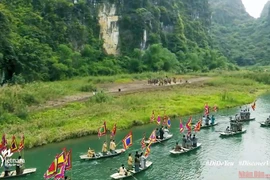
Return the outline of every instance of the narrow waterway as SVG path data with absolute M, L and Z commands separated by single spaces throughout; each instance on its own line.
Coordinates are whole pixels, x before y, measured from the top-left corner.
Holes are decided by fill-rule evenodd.
M 136 175 L 136 179 L 141 180 L 193 180 L 197 179 L 214 180 L 230 180 L 239 179 L 239 171 L 258 171 L 270 173 L 270 153 L 269 149 L 270 145 L 270 129 L 261 127 L 258 122 L 263 121 L 270 115 L 270 95 L 264 95 L 257 100 L 257 105 L 256 110 L 251 112 L 251 116 L 256 118 L 256 120 L 244 124 L 243 128 L 247 129 L 246 133 L 242 135 L 223 139 L 219 137 L 218 131 L 225 130 L 229 123 L 229 116 L 233 116 L 239 112 L 239 107 L 237 108 L 222 110 L 216 113 L 216 119 L 219 124 L 213 128 L 207 129 L 202 129 L 197 135 L 202 146 L 200 149 L 190 153 L 175 157 L 171 156 L 169 152 L 177 141 L 181 142 L 181 135 L 179 132 L 179 119 L 172 120 L 172 126 L 170 130 L 175 136 L 167 142 L 152 147 L 149 159 L 153 162 L 153 166 L 148 170 L 140 174 Z M 67 173 L 74 180 L 109 180 L 111 175 L 122 163 L 127 164 L 127 157 L 129 152 L 134 155 L 135 151 L 140 150 L 140 142 L 144 131 L 149 136 L 151 132 L 156 126 L 154 123 L 146 126 L 132 128 L 134 145 L 124 154 L 113 158 L 94 161 L 80 161 L 79 156 L 87 151 L 88 147 L 94 148 L 96 151 L 101 151 L 101 147 L 105 137 L 99 139 L 96 135 L 78 139 L 70 140 L 61 143 L 48 145 L 41 147 L 25 151 L 26 167 L 36 167 L 38 172 L 24 178 L 18 178 L 24 180 L 36 180 L 43 179 L 43 175 L 57 153 L 60 153 L 62 148 L 72 149 L 72 161 L 73 169 Z M 265 162 L 269 161 L 267 165 L 257 166 L 239 165 L 240 161 L 261 162 Z M 119 143 L 122 139 L 130 130 L 118 131 L 116 137 L 116 142 Z M 206 163 L 210 161 L 217 161 L 221 163 L 227 163 L 227 165 L 217 166 L 211 166 Z M 197 121 L 199 115 L 194 115 Z M 188 117 L 182 119 L 186 121 Z

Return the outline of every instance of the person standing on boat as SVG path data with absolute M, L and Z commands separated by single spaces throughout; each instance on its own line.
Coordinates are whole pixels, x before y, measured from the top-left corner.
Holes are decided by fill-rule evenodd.
M 128 170 L 132 170 L 133 168 L 133 160 L 130 152 L 128 159 Z
M 107 153 L 107 142 L 105 140 L 102 147 L 102 151 L 103 155 L 106 155 Z
M 189 135 L 187 135 L 187 139 L 186 146 L 188 149 L 191 147 L 191 140 Z
M 228 126 L 227 125 L 226 131 L 230 131 L 230 127 Z
M 160 135 L 159 130 L 160 129 L 156 128 L 156 139 L 157 139 L 161 138 L 158 136 Z
M 215 119 L 214 115 L 212 115 L 211 120 L 211 125 L 214 125 L 215 121 Z
M 183 135 L 182 142 L 182 147 L 185 148 L 186 148 L 186 144 L 187 140 L 185 137 L 185 135 Z
M 169 131 L 167 127 L 165 127 L 164 132 L 164 138 L 167 138 L 169 134 Z
M 6 161 L 5 159 L 3 163 L 4 165 L 4 177 L 10 176 L 9 175 L 10 169 L 8 168 L 10 168 L 7 162 Z
M 23 173 L 23 169 L 22 166 L 23 168 L 23 163 L 24 163 L 22 159 L 21 160 L 21 156 L 19 156 L 18 159 L 18 161 L 16 165 L 16 175 L 19 175 Z
M 164 136 L 163 126 L 162 126 L 159 131 L 160 131 L 160 138 L 161 140 L 165 137 Z
M 115 153 L 116 144 L 115 144 L 114 140 L 111 140 L 110 145 L 110 151 L 112 154 Z
M 143 151 L 140 156 L 140 165 L 141 169 L 144 169 L 146 166 L 146 160 L 147 158 L 143 155 Z
M 203 115 L 202 120 L 203 121 L 205 122 L 206 125 L 206 119 L 205 115 Z
M 205 125 L 207 125 L 208 127 L 210 119 L 209 115 L 207 115 Z
M 140 161 L 140 160 L 139 156 L 140 158 L 139 154 L 137 155 L 135 155 L 135 172 L 139 171 Z
M 127 171 L 124 166 L 124 165 L 123 163 L 119 169 L 119 174 L 123 176 L 125 175 L 126 176 L 127 175 Z
M 195 135 L 194 133 L 192 140 L 193 144 L 192 145 L 193 147 L 197 147 L 197 137 L 196 139 Z

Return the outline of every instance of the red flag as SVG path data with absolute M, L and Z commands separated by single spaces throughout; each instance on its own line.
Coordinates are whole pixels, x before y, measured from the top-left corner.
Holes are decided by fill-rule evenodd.
M 208 104 L 205 104 L 205 115 L 209 115 L 209 108 Z
M 114 137 L 116 133 L 116 125 L 115 123 L 111 132 L 111 137 Z
M 7 148 L 7 142 L 5 134 L 3 134 L 1 143 L 0 148 L 1 152 L 2 150 Z
M 194 129 L 195 132 L 201 131 L 200 130 L 202 122 L 202 119 L 200 119 L 197 123 Z
M 13 135 L 11 144 L 11 148 L 10 148 L 12 153 L 18 151 L 18 149 L 15 136 Z
M 218 107 L 217 106 L 216 104 L 213 108 L 213 111 L 216 112 L 217 112 Z
M 145 134 L 144 132 L 144 136 L 141 141 L 141 146 L 142 150 L 144 150 L 146 146 L 145 141 Z
M 20 151 L 24 149 L 24 135 L 22 135 L 20 145 L 19 143 L 19 147 L 18 151 Z
M 184 132 L 184 128 L 181 118 L 180 120 L 180 124 L 179 129 L 180 127 L 180 133 L 183 133 Z
M 99 137 L 102 136 L 106 135 L 107 131 L 106 124 L 105 120 L 104 123 L 98 130 L 98 135 Z
M 255 111 L 256 105 L 256 100 L 251 106 L 253 110 L 254 111 Z

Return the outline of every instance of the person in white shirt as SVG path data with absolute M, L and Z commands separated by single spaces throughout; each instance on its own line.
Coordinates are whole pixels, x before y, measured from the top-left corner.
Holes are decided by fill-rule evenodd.
M 169 134 L 169 131 L 167 127 L 165 127 L 164 132 L 164 138 L 167 138 Z
M 123 175 L 127 175 L 127 171 L 124 166 L 124 164 L 122 164 L 122 165 L 119 169 L 119 174 L 125 176 Z

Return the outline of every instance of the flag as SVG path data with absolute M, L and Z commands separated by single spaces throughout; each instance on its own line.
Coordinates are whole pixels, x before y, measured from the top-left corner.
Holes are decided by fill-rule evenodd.
M 64 162 L 57 170 L 57 171 L 54 178 L 55 180 L 58 179 L 56 180 L 60 179 L 58 180 L 63 179 L 65 178 L 65 176 L 66 165 Z
M 163 118 L 163 125 L 165 126 L 167 124 L 168 116 L 164 113 L 165 114 Z
M 171 122 L 170 118 L 168 118 L 167 123 L 167 127 L 170 128 L 171 126 Z
M 20 142 L 18 151 L 20 151 L 24 149 L 24 135 L 22 135 L 21 140 Z
M 106 135 L 107 130 L 106 127 L 106 122 L 104 122 L 104 123 L 98 130 L 98 136 L 100 137 Z
M 254 111 L 255 111 L 256 105 L 256 100 L 251 106 L 253 110 Z
M 161 118 L 158 114 L 157 120 L 157 124 L 159 124 L 159 126 L 161 122 Z
M 146 146 L 145 141 L 145 134 L 144 132 L 144 136 L 141 141 L 141 148 L 142 150 L 145 149 Z
M 124 148 L 125 149 L 130 148 L 128 147 L 132 146 L 132 132 L 131 132 L 122 140 Z
M 150 147 L 151 147 L 152 142 L 149 142 L 151 143 L 147 146 L 144 156 L 147 157 L 148 157 L 151 151 Z
M 209 108 L 208 104 L 205 104 L 205 115 L 208 115 L 209 113 Z
M 200 119 L 196 124 L 195 128 L 194 129 L 195 132 L 201 131 L 200 130 L 202 123 L 202 119 Z
M 186 128 L 189 130 L 187 131 L 191 131 L 191 128 L 192 124 L 191 126 L 192 121 L 192 117 L 190 115 L 190 117 L 187 123 L 186 124 Z
M 182 120 L 180 118 L 180 133 L 183 133 L 184 129 L 184 127 L 182 123 Z
M 70 150 L 66 155 L 65 161 L 66 167 L 65 166 L 66 170 L 70 170 L 72 167 L 72 160 L 71 162 L 72 154 L 72 150 Z
M 156 130 L 153 130 L 149 138 L 150 143 L 151 142 L 155 142 L 156 140 Z
M 51 178 L 56 174 L 57 170 L 57 157 L 55 157 L 54 161 L 53 161 L 46 172 L 45 171 L 44 178 L 46 179 L 50 179 Z
M 12 137 L 11 148 L 10 148 L 12 153 L 15 152 L 19 151 L 18 150 L 18 149 L 15 136 L 13 135 Z
M 150 122 L 153 122 L 155 120 L 155 116 L 154 111 L 153 109 L 152 114 L 150 118 Z
M 65 151 L 64 151 L 59 155 L 57 157 L 57 163 L 58 167 L 61 167 L 65 162 Z
M 114 137 L 116 133 L 116 125 L 115 123 L 111 132 L 111 137 Z
M 217 106 L 216 104 L 213 108 L 213 111 L 216 112 L 217 112 L 218 107 Z
M 3 134 L 1 143 L 0 148 L 1 151 L 7 148 L 7 142 L 5 134 Z

